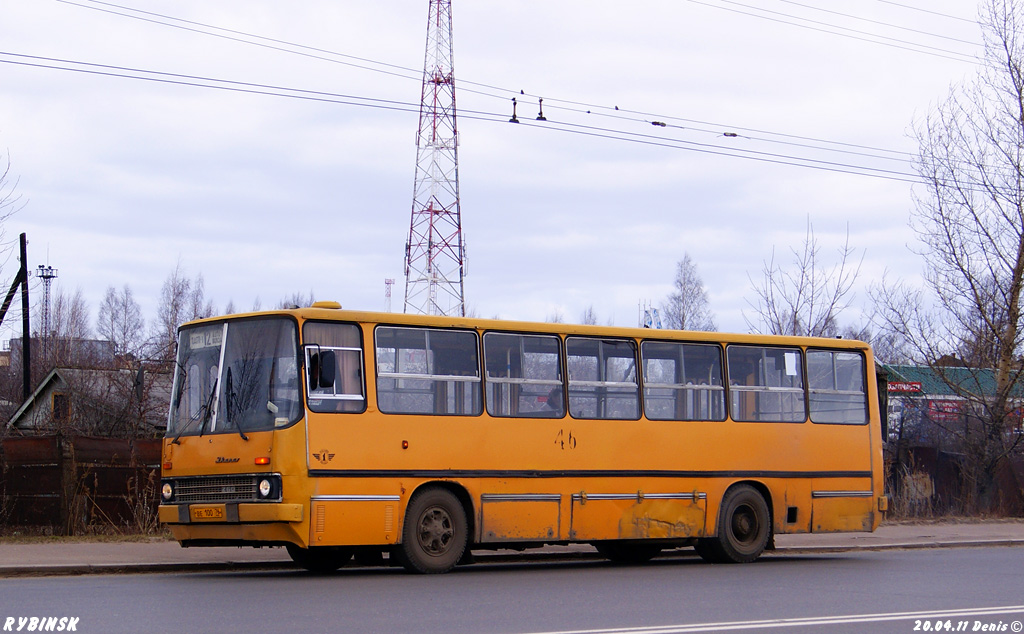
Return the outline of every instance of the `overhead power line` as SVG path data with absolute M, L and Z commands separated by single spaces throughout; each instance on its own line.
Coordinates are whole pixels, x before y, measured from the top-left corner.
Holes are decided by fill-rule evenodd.
M 413 103 L 334 93 L 189 75 L 26 55 L 0 51 L 0 63 L 185 86 L 278 97 L 403 112 L 418 112 L 418 104 Z M 622 141 L 642 145 L 750 160 L 765 163 L 782 165 L 910 183 L 923 182 L 919 175 L 909 170 L 905 171 L 875 167 L 868 165 L 825 160 L 818 158 L 714 145 L 675 138 L 561 121 L 547 117 L 543 123 L 523 118 L 518 128 L 535 128 L 603 139 Z M 467 110 L 461 110 L 460 118 L 506 125 L 508 113 Z M 975 190 L 984 191 L 981 182 L 972 184 Z
M 744 8 L 739 9 L 701 0 L 686 0 L 690 3 L 753 17 L 846 38 L 873 43 L 895 48 L 962 62 L 977 63 L 976 59 L 969 55 L 950 50 L 891 37 L 876 34 L 829 23 L 805 18 L 729 0 L 718 0 L 723 3 Z
M 155 71 L 54 58 L 18 54 L 0 51 L 0 63 L 154 82 L 227 91 L 406 112 L 418 112 L 419 105 L 414 103 L 287 87 Z M 808 157 L 721 146 L 668 137 L 561 121 L 548 118 L 543 128 L 598 138 L 611 139 L 647 145 L 795 166 L 909 182 L 919 180 L 912 172 L 887 169 Z M 461 118 L 504 123 L 507 119 L 507 113 L 462 110 Z
M 925 13 L 973 24 L 976 24 L 976 20 L 966 18 L 936 11 L 913 6 L 903 3 L 897 2 L 890 0 L 878 0 L 879 2 L 912 10 Z
M 824 160 L 820 158 L 747 149 L 571 122 L 552 120 L 544 128 L 591 136 L 699 152 L 913 182 L 920 180 L 909 168 L 912 153 L 863 145 L 722 124 L 547 97 L 544 104 L 552 109 L 711 135 L 717 137 L 773 144 L 804 150 L 835 153 L 856 158 L 849 162 Z M 418 108 L 414 103 L 261 84 L 39 57 L 10 55 L 23 60 L 0 60 L 6 63 L 215 89 L 410 112 Z M 421 79 L 415 69 L 254 34 L 138 9 L 99 0 L 56 0 L 62 3 L 257 46 L 409 79 Z M 493 98 L 508 99 L 508 95 L 539 96 L 482 83 L 460 80 L 460 84 L 469 84 L 483 90 L 462 89 L 471 92 Z M 462 111 L 466 118 L 491 121 L 504 121 L 504 114 L 482 111 Z M 885 169 L 857 163 L 858 159 L 889 161 L 906 165 L 909 170 Z M 823 10 L 829 13 L 861 19 L 847 14 Z M 730 4 L 748 6 L 731 0 L 721 0 Z M 780 0 L 798 6 L 806 6 L 790 0 Z
M 779 2 L 850 19 L 927 36 L 970 45 L 971 46 L 977 46 L 978 42 L 930 32 L 918 29 L 867 18 L 811 5 L 793 0 L 776 0 Z
M 842 152 L 845 148 L 857 152 L 864 150 L 908 158 L 907 153 L 887 149 L 831 140 L 691 119 L 636 110 L 620 110 L 614 107 L 563 99 L 457 78 L 461 94 L 469 93 L 502 100 L 522 94 L 536 99 L 543 98 L 550 109 L 563 108 L 568 111 L 643 123 L 655 121 L 675 121 L 685 124 L 688 129 L 717 136 L 726 131 L 742 131 L 749 138 L 774 144 L 800 146 L 805 143 L 820 144 L 822 150 Z M 354 67 L 417 81 L 421 81 L 420 72 L 411 68 L 268 37 L 200 22 L 142 10 L 102 0 L 56 0 L 62 3 L 185 30 L 238 42 Z M 202 29 L 211 29 L 219 33 L 212 33 Z M 166 19 L 180 24 L 166 23 Z
M 17 59 L 0 59 L 0 63 L 65 71 L 162 83 L 281 97 L 403 111 L 418 111 L 418 104 L 407 102 L 294 88 L 157 71 L 29 55 L 0 51 L 0 56 L 12 57 Z

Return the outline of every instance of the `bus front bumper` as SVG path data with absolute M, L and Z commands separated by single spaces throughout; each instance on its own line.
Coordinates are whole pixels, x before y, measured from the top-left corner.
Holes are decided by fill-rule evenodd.
M 300 504 L 272 503 L 223 503 L 221 504 L 196 504 L 160 505 L 158 510 L 160 523 L 169 524 L 236 524 L 241 523 L 302 522 L 304 518 L 304 506 Z

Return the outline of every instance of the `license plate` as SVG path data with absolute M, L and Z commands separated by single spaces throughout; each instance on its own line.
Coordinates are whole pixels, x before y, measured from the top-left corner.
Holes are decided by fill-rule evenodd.
M 220 520 L 224 519 L 224 507 L 203 507 L 195 508 L 195 507 L 191 509 L 193 520 L 199 521 Z

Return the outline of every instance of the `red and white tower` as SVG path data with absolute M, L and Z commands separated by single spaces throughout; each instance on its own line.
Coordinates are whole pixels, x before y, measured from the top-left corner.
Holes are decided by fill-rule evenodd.
M 409 237 L 406 246 L 404 312 L 427 314 L 465 316 L 463 281 L 465 273 L 465 245 L 462 234 L 459 196 L 456 110 L 451 7 L 451 0 L 430 0 L 417 146 L 416 170 Z

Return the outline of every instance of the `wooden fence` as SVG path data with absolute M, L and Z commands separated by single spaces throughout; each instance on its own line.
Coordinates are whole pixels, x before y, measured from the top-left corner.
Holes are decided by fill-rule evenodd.
M 148 532 L 155 529 L 160 473 L 160 439 L 117 439 L 80 436 L 35 436 L 3 439 L 0 443 L 0 525 L 48 528 L 56 534 L 67 535 L 81 534 L 92 526 L 132 532 Z

